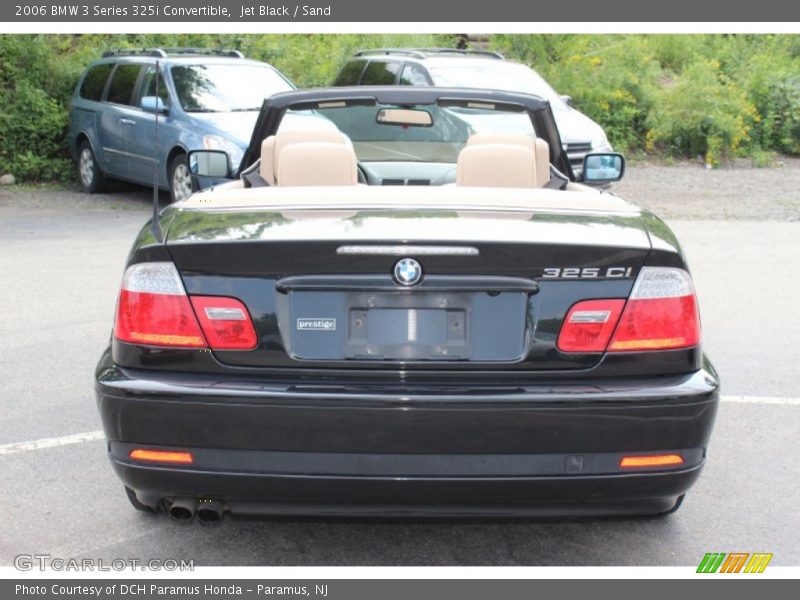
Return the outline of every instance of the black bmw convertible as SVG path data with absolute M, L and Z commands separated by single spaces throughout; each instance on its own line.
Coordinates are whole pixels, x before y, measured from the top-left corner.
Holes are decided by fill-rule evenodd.
M 217 523 L 228 513 L 413 516 L 665 514 L 676 509 L 702 469 L 718 403 L 718 378 L 702 351 L 700 321 L 693 283 L 676 237 L 658 217 L 607 191 L 624 173 L 624 157 L 611 153 L 586 155 L 579 182 L 572 171 L 547 102 L 530 95 L 470 89 L 356 87 L 287 92 L 266 100 L 242 164 L 234 166 L 221 150 L 190 152 L 190 168 L 196 177 L 230 180 L 157 212 L 135 240 L 122 281 L 111 342 L 96 368 L 96 392 L 111 461 L 134 507 L 188 522 Z

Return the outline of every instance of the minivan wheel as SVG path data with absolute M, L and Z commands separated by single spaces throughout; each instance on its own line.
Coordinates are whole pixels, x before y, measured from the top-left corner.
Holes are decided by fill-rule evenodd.
M 90 194 L 102 192 L 105 188 L 106 184 L 106 177 L 102 172 L 89 142 L 85 140 L 80 145 L 78 151 L 77 171 L 78 179 L 82 191 Z
M 188 198 L 192 193 L 192 185 L 190 173 L 188 168 L 187 157 L 185 154 L 178 154 L 171 160 L 169 173 L 171 202 L 177 202 Z

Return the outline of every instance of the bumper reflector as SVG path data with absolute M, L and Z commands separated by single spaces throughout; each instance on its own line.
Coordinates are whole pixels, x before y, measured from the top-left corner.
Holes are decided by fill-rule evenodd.
M 146 449 L 135 449 L 130 452 L 129 457 L 134 460 L 150 462 L 172 463 L 181 464 L 193 464 L 193 455 L 188 452 L 152 450 Z
M 682 456 L 678 454 L 662 454 L 658 455 L 626 456 L 621 459 L 619 465 L 622 468 L 635 468 L 665 466 L 673 466 L 685 464 Z

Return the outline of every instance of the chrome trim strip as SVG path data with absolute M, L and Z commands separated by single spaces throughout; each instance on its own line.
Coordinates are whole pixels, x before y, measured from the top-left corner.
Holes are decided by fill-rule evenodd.
M 469 246 L 414 245 L 345 245 L 337 248 L 337 255 L 375 255 L 404 256 L 409 255 L 414 256 L 476 256 L 480 254 L 478 248 Z

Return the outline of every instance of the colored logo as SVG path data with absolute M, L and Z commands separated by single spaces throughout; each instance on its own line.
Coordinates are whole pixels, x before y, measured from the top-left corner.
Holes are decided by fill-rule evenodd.
M 706 553 L 699 565 L 696 572 L 701 573 L 763 573 L 773 556 L 773 553 Z
M 404 258 L 397 262 L 394 268 L 394 277 L 396 282 L 405 286 L 410 286 L 419 282 L 422 277 L 422 267 L 417 261 L 411 258 Z

